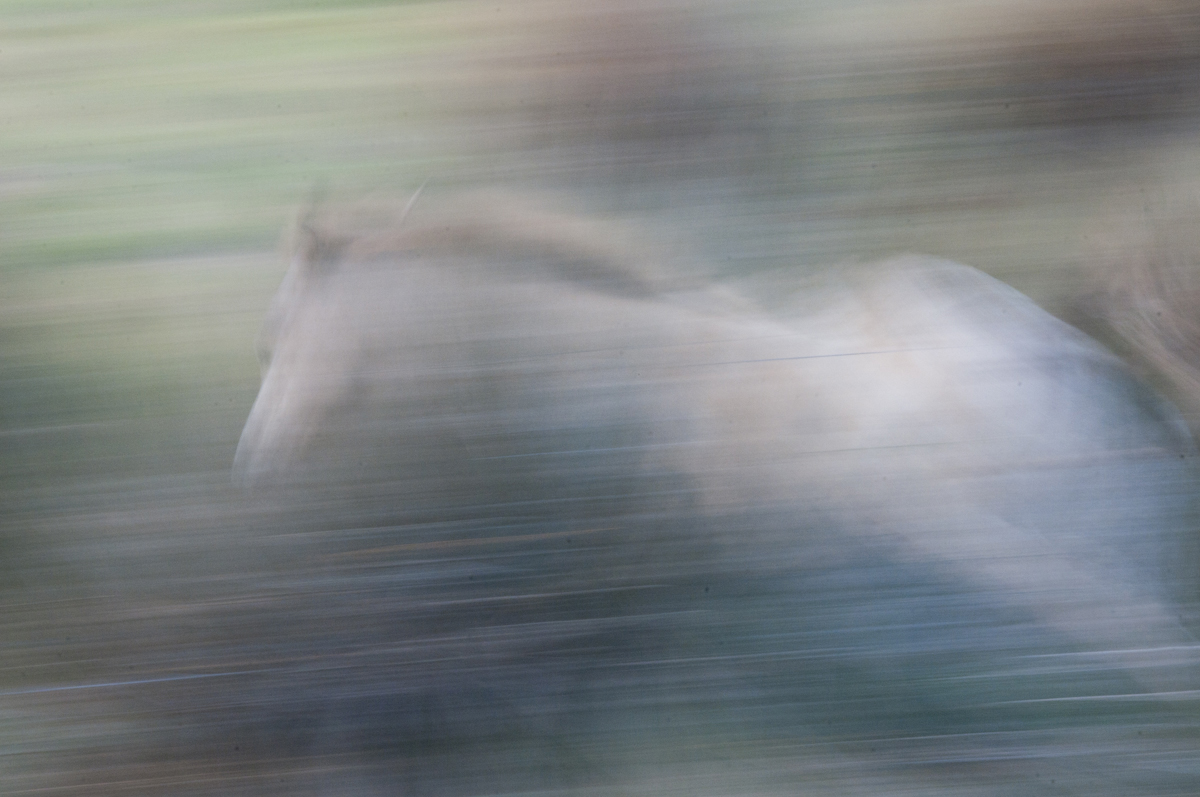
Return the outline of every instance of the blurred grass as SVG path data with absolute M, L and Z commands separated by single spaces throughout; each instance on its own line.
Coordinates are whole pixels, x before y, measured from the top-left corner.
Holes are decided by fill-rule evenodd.
M 430 169 L 430 153 L 420 128 L 432 111 L 412 57 L 447 43 L 446 15 L 429 3 L 0 3 L 0 119 L 0 261 L 5 269 L 205 251 L 271 248 L 287 212 L 315 183 L 333 180 L 343 186 L 404 188 Z
M 5 400 L 0 420 L 0 438 L 6 442 L 0 475 L 7 487 L 62 484 L 61 479 L 88 473 L 146 475 L 180 470 L 218 470 L 227 467 L 243 416 L 253 397 L 258 377 L 253 345 L 263 301 L 277 282 L 279 268 L 273 257 L 246 255 L 62 267 L 9 274 L 0 307 L 4 320 L 3 363 Z

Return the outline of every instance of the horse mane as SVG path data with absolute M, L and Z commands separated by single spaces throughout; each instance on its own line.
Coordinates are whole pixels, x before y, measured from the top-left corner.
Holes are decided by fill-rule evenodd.
M 464 266 L 506 271 L 518 277 L 547 278 L 583 284 L 600 291 L 631 297 L 650 298 L 688 286 L 659 265 L 672 257 L 655 245 L 634 239 L 626 227 L 618 223 L 547 210 L 523 198 L 500 192 L 480 192 L 457 196 L 413 215 L 390 208 L 306 210 L 298 222 L 293 261 L 308 271 L 322 272 L 385 261 L 399 265 L 425 257 L 446 258 Z

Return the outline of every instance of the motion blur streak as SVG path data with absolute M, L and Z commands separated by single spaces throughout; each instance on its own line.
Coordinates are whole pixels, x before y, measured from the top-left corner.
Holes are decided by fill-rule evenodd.
M 363 237 L 345 237 L 311 217 L 265 327 L 263 384 L 238 448 L 234 471 L 243 483 L 298 482 L 308 501 L 345 492 L 395 519 L 362 553 L 379 572 L 406 572 L 411 582 L 373 601 L 374 645 L 408 639 L 414 614 L 434 613 L 418 647 L 390 650 L 383 663 L 338 666 L 335 683 L 318 678 L 303 697 L 324 707 L 308 744 L 319 751 L 343 734 L 391 739 L 381 761 L 436 739 L 456 775 L 412 775 L 458 792 L 479 748 L 510 734 L 530 745 L 552 786 L 620 786 L 663 768 L 687 771 L 726 746 L 935 735 L 951 741 L 998 726 L 1052 732 L 1066 745 L 1126 727 L 1116 702 L 1133 698 L 1154 715 L 1197 698 L 1199 651 L 1178 612 L 1197 584 L 1188 562 L 1194 449 L 1183 420 L 1102 348 L 1009 288 L 965 266 L 914 256 L 798 284 L 794 311 L 767 313 L 726 290 L 672 279 L 611 242 L 619 231 L 522 206 L 519 197 L 459 198 Z M 347 693 L 400 701 L 383 716 L 365 716 Z M 1024 782 L 1032 755 L 1008 752 L 1004 777 Z M 447 547 L 466 555 L 457 574 L 429 552 Z
M 604 0 L 210 0 L 0 1 L 0 692 L 0 794 L 124 795 L 681 795 L 1192 796 L 1200 779 L 1200 567 L 1194 438 L 1200 423 L 1200 8 L 1194 0 Z

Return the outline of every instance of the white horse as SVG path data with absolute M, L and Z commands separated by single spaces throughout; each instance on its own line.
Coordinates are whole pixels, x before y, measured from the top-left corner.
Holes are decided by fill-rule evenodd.
M 1194 582 L 1192 441 L 1174 410 L 1131 376 L 1119 360 L 1015 291 L 966 266 L 912 256 L 796 284 L 771 283 L 779 309 L 769 313 L 723 289 L 665 277 L 608 225 L 466 200 L 444 213 L 364 236 L 308 231 L 266 322 L 264 379 L 235 456 L 236 476 L 248 484 L 291 479 L 315 485 L 354 485 L 426 518 L 507 519 L 529 546 L 555 537 L 538 523 L 559 523 L 597 545 L 591 569 L 572 576 L 580 589 L 705 587 L 704 620 L 691 616 L 680 660 L 702 661 L 736 650 L 738 678 L 754 678 L 754 661 L 798 687 L 800 712 L 818 713 L 822 660 L 844 665 L 872 684 L 870 693 L 901 700 L 892 718 L 914 722 L 913 702 L 958 710 L 1046 705 L 1108 705 L 1117 696 L 1177 697 L 1195 687 L 1195 646 L 1187 627 Z M 657 617 L 666 604 L 647 596 L 629 613 Z M 518 573 L 504 587 L 519 592 L 536 577 Z M 517 605 L 504 621 L 538 620 Z M 945 730 L 969 726 L 940 714 Z

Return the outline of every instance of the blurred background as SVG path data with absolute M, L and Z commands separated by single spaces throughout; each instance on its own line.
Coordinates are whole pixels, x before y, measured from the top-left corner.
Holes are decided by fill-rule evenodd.
M 1190 1 L 850 0 L 843 2 L 473 2 L 344 2 L 248 0 L 0 0 L 0 651 L 0 790 L 7 794 L 410 794 L 586 788 L 569 763 L 590 753 L 555 749 L 560 732 L 540 719 L 474 749 L 474 771 L 431 740 L 453 737 L 437 717 L 488 704 L 465 691 L 433 705 L 338 698 L 362 722 L 328 718 L 325 704 L 286 697 L 346 665 L 328 656 L 362 656 L 392 615 L 369 608 L 392 583 L 343 563 L 350 528 L 370 551 L 376 509 L 351 502 L 320 507 L 234 490 L 228 472 L 259 381 L 254 339 L 287 263 L 278 241 L 307 196 L 408 198 L 422 183 L 431 196 L 482 185 L 538 195 L 565 209 L 631 224 L 704 274 L 737 282 L 769 304 L 779 284 L 834 264 L 914 250 L 966 262 L 1002 279 L 1113 346 L 1199 425 L 1197 220 L 1200 216 L 1200 6 Z M 955 775 L 903 769 L 921 742 L 893 748 L 880 775 L 870 737 L 845 731 L 835 743 L 748 740 L 708 789 L 753 781 L 765 794 L 800 775 L 812 793 L 960 793 L 991 765 L 975 752 Z M 1151 715 L 1121 738 L 1153 737 L 1105 753 L 1162 757 L 1138 788 L 1181 794 L 1196 781 L 1195 728 Z M 360 751 L 375 744 L 394 759 L 381 769 L 362 765 Z M 656 791 L 697 788 L 664 766 Z M 1046 793 L 1083 793 L 1096 785 L 1081 774 L 1070 788 L 1038 782 Z

